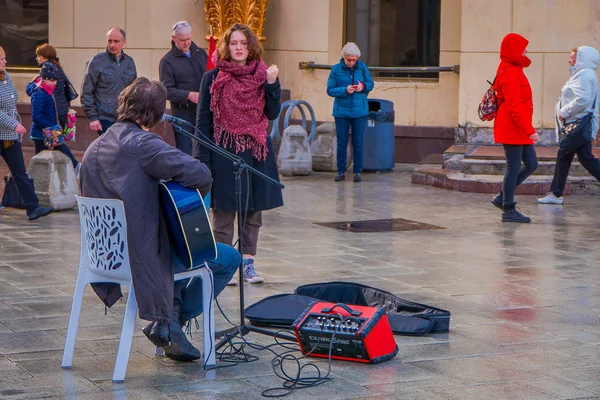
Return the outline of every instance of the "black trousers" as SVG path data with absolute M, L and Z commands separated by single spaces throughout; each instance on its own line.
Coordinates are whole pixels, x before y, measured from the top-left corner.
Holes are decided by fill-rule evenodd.
M 0 153 L 7 165 L 16 185 L 20 195 L 26 207 L 26 211 L 28 215 L 36 209 L 39 205 L 37 196 L 27 174 L 22 151 L 21 143 L 15 140 L 10 147 L 4 148 L 4 141 L 0 139 Z
M 517 187 L 538 168 L 537 156 L 533 145 L 513 145 L 503 144 L 507 166 L 503 183 L 503 206 L 504 210 L 514 209 L 516 203 L 514 199 L 514 194 Z
M 554 177 L 551 186 L 552 193 L 557 197 L 562 196 L 565 188 L 571 164 L 575 154 L 577 154 L 579 162 L 588 171 L 600 182 L 600 162 L 592 153 L 592 143 L 591 141 L 580 147 L 574 152 L 567 153 L 560 149 L 557 154 Z
M 183 134 L 178 132 L 174 132 L 174 136 L 176 145 L 176 148 L 189 155 L 192 155 L 193 148 L 194 148 L 193 144 L 192 139 L 187 136 Z M 177 117 L 185 120 L 194 126 L 196 126 L 196 115 L 174 115 Z M 196 136 L 195 131 L 192 127 L 184 125 L 180 126 L 188 132 L 195 136 Z
M 65 144 L 61 144 L 53 149 L 59 151 L 68 156 L 71 161 L 74 168 L 78 165 L 78 162 L 70 150 Z M 44 140 L 33 140 L 35 147 L 35 154 L 37 154 L 44 150 L 48 150 L 48 147 L 44 144 Z

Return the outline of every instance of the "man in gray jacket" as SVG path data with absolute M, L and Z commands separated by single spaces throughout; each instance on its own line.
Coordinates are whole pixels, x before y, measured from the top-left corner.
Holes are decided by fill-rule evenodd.
M 570 78 L 562 89 L 560 97 L 556 107 L 556 118 L 557 130 L 560 134 L 563 125 L 581 120 L 588 121 L 584 129 L 584 137 L 581 145 L 575 149 L 559 149 L 557 157 L 554 177 L 551 186 L 551 191 L 544 197 L 537 200 L 539 204 L 553 204 L 562 205 L 564 201 L 562 195 L 565 188 L 572 160 L 576 154 L 581 165 L 600 182 L 600 160 L 596 159 L 592 152 L 592 141 L 595 141 L 599 126 L 598 122 L 600 99 L 598 76 L 596 70 L 600 64 L 600 53 L 595 48 L 588 46 L 580 46 L 572 51 L 569 58 L 570 72 Z
M 89 128 L 103 134 L 117 119 L 117 111 L 118 97 L 121 91 L 132 83 L 138 77 L 134 60 L 123 52 L 123 48 L 126 42 L 126 35 L 124 30 L 118 27 L 112 27 L 107 34 L 107 47 L 105 51 L 94 56 L 87 62 L 82 85 L 81 103 L 89 121 Z
M 192 40 L 192 29 L 190 23 L 186 21 L 179 21 L 174 24 L 172 33 L 171 50 L 164 55 L 159 64 L 159 72 L 160 80 L 168 90 L 168 98 L 170 102 L 172 115 L 188 121 L 192 126 L 196 126 L 196 113 L 199 96 L 199 87 L 207 67 L 207 54 L 205 50 L 197 46 Z M 192 140 L 183 134 L 175 132 L 176 147 L 187 155 L 192 155 Z M 194 131 L 189 127 L 183 127 L 189 131 Z

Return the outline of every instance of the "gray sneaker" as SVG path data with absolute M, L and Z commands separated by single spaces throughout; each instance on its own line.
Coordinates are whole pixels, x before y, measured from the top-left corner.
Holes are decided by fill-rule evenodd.
M 247 282 L 253 284 L 260 283 L 264 282 L 264 278 L 257 274 L 254 267 L 254 259 L 244 259 L 243 266 L 243 279 Z
M 561 197 L 556 197 L 552 192 L 548 192 L 546 196 L 542 198 L 538 198 L 537 200 L 539 204 L 549 204 L 562 205 L 564 201 L 564 199 L 561 195 Z

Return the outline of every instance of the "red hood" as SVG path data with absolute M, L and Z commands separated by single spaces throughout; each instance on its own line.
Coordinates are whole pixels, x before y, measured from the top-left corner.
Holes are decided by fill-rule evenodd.
M 511 33 L 505 36 L 501 44 L 500 55 L 501 60 L 509 63 L 518 65 L 522 67 L 528 67 L 531 63 L 530 59 L 522 55 L 524 50 L 528 47 L 529 41 L 519 34 Z

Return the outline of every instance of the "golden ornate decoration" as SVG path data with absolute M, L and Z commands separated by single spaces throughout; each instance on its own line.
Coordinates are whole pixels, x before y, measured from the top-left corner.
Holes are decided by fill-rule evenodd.
M 213 35 L 217 40 L 221 37 L 225 30 L 236 23 L 247 24 L 262 42 L 266 39 L 262 34 L 268 0 L 205 0 L 204 5 L 207 24 L 209 28 L 209 35 L 205 36 L 208 41 L 210 37 L 210 27 L 212 26 Z

